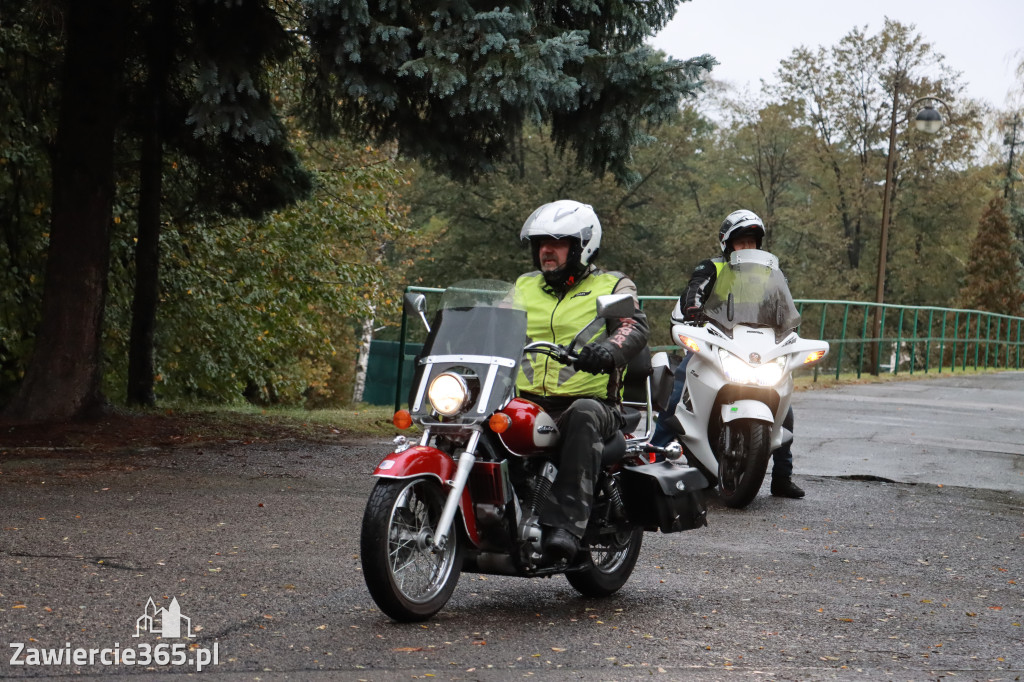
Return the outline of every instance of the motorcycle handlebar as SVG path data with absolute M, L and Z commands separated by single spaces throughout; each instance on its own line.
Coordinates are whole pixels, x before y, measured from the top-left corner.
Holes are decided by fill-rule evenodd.
M 524 346 L 523 353 L 534 352 L 538 352 L 554 359 L 564 365 L 571 366 L 579 359 L 578 353 L 571 351 L 565 347 L 551 342 L 543 341 L 535 341 Z M 606 374 L 610 374 L 612 369 L 602 369 L 599 373 Z
M 578 355 L 571 352 L 566 348 L 557 344 L 545 341 L 537 341 L 526 345 L 523 349 L 524 353 L 529 352 L 539 352 L 548 356 L 565 365 L 570 365 L 578 359 Z

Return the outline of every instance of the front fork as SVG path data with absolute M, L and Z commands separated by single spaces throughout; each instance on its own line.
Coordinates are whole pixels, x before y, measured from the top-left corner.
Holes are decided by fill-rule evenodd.
M 457 467 L 453 480 L 447 482 L 450 488 L 444 507 L 432 540 L 434 551 L 441 551 L 446 544 L 448 536 L 471 471 L 476 460 L 475 453 L 482 432 L 482 428 L 475 428 L 472 433 L 465 449 L 459 456 Z

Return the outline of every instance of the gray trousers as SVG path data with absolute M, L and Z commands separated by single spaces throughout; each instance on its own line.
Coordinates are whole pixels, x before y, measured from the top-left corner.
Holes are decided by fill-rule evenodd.
M 556 463 L 558 470 L 552 489 L 552 497 L 540 512 L 540 521 L 543 525 L 565 529 L 577 537 L 582 537 L 586 529 L 594 496 L 594 489 L 599 472 L 603 443 L 614 435 L 623 425 L 623 418 L 618 410 L 598 400 L 582 398 L 573 402 L 557 419 L 561 440 L 559 457 Z

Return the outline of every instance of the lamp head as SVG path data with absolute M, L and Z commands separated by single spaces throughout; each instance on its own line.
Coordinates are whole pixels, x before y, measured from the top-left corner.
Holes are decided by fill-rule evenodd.
M 934 133 L 941 129 L 943 125 L 943 119 L 939 113 L 929 101 L 918 113 L 915 118 L 915 126 L 917 129 L 927 133 Z

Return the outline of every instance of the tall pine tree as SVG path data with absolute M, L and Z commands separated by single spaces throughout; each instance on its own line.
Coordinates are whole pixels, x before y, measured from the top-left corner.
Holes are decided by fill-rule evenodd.
M 961 305 L 966 308 L 1016 316 L 1024 313 L 1024 289 L 1020 261 L 1016 252 L 1020 247 L 1013 235 L 1006 211 L 1006 204 L 1003 198 L 997 197 L 989 203 L 980 221 L 977 235 L 972 246 L 965 284 L 961 291 Z
M 621 179 L 633 177 L 629 167 L 631 148 L 647 139 L 640 122 L 658 123 L 676 114 L 681 97 L 697 93 L 702 75 L 716 63 L 708 54 L 685 61 L 669 59 L 644 45 L 644 40 L 659 31 L 675 14 L 679 0 L 653 0 L 644 3 L 527 1 L 517 0 L 500 5 L 462 0 L 452 2 L 392 0 L 305 0 L 305 30 L 313 55 L 307 66 L 307 119 L 321 132 L 346 128 L 382 142 L 397 141 L 401 154 L 421 159 L 456 178 L 474 178 L 513 153 L 525 122 L 547 123 L 559 148 L 572 150 L 580 166 L 601 174 L 608 169 Z

